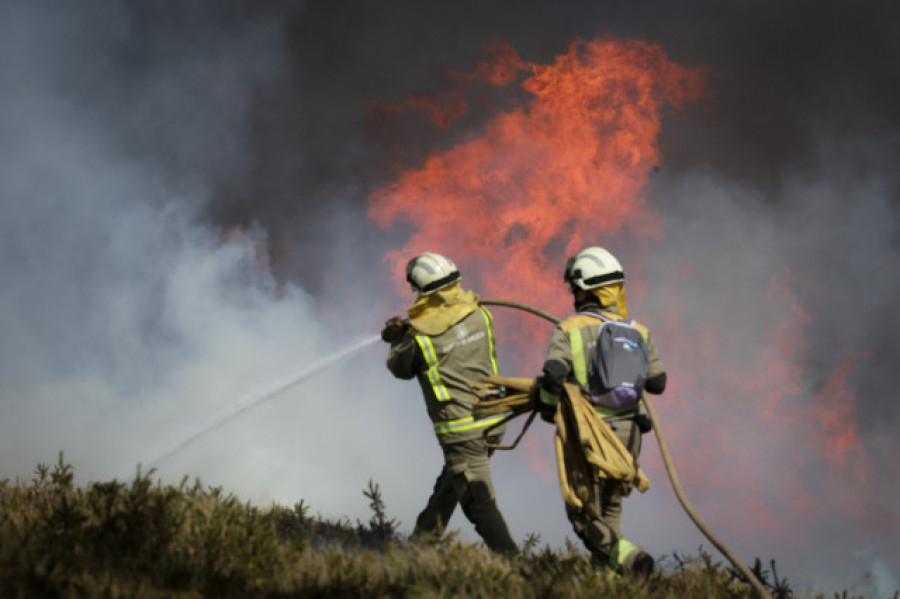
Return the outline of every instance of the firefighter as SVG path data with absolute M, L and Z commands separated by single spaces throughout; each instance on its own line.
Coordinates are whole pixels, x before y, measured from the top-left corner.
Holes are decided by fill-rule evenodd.
M 477 398 L 469 388 L 469 382 L 477 383 L 498 372 L 492 314 L 479 304 L 477 294 L 461 288 L 459 271 L 450 259 L 435 253 L 424 253 L 409 261 L 406 268 L 407 280 L 417 297 L 408 311 L 408 320 L 397 317 L 387 320 L 381 338 L 391 346 L 386 366 L 395 377 L 407 380 L 417 378 L 423 393 L 427 410 L 444 457 L 444 465 L 425 508 L 417 517 L 413 538 L 441 536 L 458 503 L 490 550 L 512 557 L 519 553 L 496 501 L 489 462 L 490 452 L 483 439 L 484 429 L 502 420 L 502 415 L 476 420 L 471 413 Z M 498 442 L 503 430 L 496 430 Z
M 602 320 L 595 313 L 616 321 L 628 318 L 623 270 L 617 259 L 605 249 L 594 246 L 585 249 L 567 262 L 564 278 L 572 293 L 576 313 L 555 327 L 540 376 L 537 380 L 538 405 L 543 419 L 552 423 L 564 381 L 577 384 L 586 398 L 590 398 L 588 375 L 592 352 Z M 621 528 L 622 499 L 631 493 L 631 484 L 624 481 L 597 477 L 592 481 L 584 481 L 594 486 L 597 518 L 583 509 L 575 509 L 567 504 L 567 515 L 577 535 L 591 553 L 593 562 L 598 569 L 625 575 L 647 576 L 654 570 L 654 560 L 650 555 L 624 537 Z M 650 430 L 649 419 L 642 413 L 639 402 L 632 406 L 617 409 L 593 404 L 597 417 L 606 421 L 636 460 L 641 449 L 641 433 Z M 666 384 L 666 374 L 653 341 L 646 327 L 635 322 L 646 343 L 650 366 L 644 391 L 656 394 L 662 393 Z

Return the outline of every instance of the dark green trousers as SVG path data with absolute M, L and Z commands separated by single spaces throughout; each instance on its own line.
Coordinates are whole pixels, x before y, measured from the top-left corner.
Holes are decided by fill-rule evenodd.
M 518 550 L 496 502 L 489 461 L 492 451 L 487 448 L 481 438 L 442 446 L 445 464 L 435 483 L 433 491 L 424 510 L 418 516 L 413 537 L 441 536 L 458 503 L 462 508 L 463 512 L 489 548 L 497 552 L 511 557 L 517 554 Z
M 613 551 L 614 546 L 620 541 L 629 547 L 628 553 L 633 553 L 630 549 L 633 545 L 624 538 L 621 529 L 622 499 L 629 495 L 632 489 L 631 484 L 623 481 L 596 478 L 586 483 L 593 486 L 596 499 L 595 506 L 601 518 L 595 518 L 585 510 L 577 510 L 567 507 L 567 515 L 577 536 L 581 539 L 597 564 L 608 564 L 613 553 L 618 558 L 618 551 Z M 638 457 L 641 447 L 641 433 L 633 420 L 623 420 L 615 422 L 617 436 L 628 449 L 633 456 Z M 615 566 L 623 566 L 627 571 L 632 555 L 625 554 L 615 561 L 621 561 Z

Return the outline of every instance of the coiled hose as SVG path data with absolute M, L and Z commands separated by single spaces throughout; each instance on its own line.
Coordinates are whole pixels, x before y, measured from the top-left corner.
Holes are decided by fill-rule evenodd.
M 701 519 L 694 509 L 685 495 L 677 474 L 654 409 L 649 397 L 644 393 L 643 400 L 653 427 L 667 474 L 673 489 L 681 505 L 689 517 L 701 532 L 744 577 L 752 586 L 760 598 L 767 599 L 771 598 L 765 587 L 753 573 L 708 527 Z M 479 299 L 481 305 L 507 307 L 531 313 L 556 324 L 560 323 L 560 319 L 549 313 L 534 307 L 514 301 L 491 299 Z

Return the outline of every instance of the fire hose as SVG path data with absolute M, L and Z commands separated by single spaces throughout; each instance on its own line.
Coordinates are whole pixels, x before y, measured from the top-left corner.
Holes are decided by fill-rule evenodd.
M 701 532 L 743 576 L 761 598 L 771 599 L 766 588 L 746 565 L 716 536 L 700 518 L 685 495 L 678 477 L 654 409 L 649 398 L 645 392 L 642 398 L 652 424 L 668 478 L 681 505 L 691 520 Z M 496 427 L 520 415 L 531 412 L 525 425 L 513 443 L 507 446 L 496 445 L 496 449 L 512 449 L 518 444 L 537 412 L 527 390 L 533 379 L 502 379 L 495 376 L 495 380 L 520 392 L 504 397 L 481 402 L 482 408 L 495 413 L 510 412 Z M 582 422 L 571 422 L 574 413 L 584 415 L 577 407 L 577 400 L 571 396 L 575 393 L 586 404 L 579 392 L 567 389 L 560 401 L 572 401 L 564 416 L 560 409 L 555 419 L 559 430 L 581 430 L 586 425 Z M 555 324 L 559 323 L 560 319 L 540 309 L 513 301 L 488 299 L 480 299 L 481 305 L 510 307 L 537 315 Z M 589 499 L 585 494 L 569 489 L 559 444 L 567 441 L 557 435 L 558 464 L 562 492 L 567 502 L 579 503 Z M 589 456 L 577 458 L 576 471 L 586 472 L 586 462 L 598 463 Z M 639 469 L 635 467 L 635 476 L 640 475 Z M 482 386 L 481 391 L 487 390 L 487 386 Z M 614 434 L 611 439 L 618 441 Z

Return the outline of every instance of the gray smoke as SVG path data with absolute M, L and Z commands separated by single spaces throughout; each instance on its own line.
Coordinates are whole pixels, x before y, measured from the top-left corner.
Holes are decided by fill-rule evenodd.
M 890 455 L 898 449 L 891 423 L 896 421 L 897 407 L 884 399 L 891 396 L 896 317 L 892 304 L 900 289 L 896 276 L 898 227 L 896 204 L 898 181 L 893 170 L 878 162 L 891 153 L 890 140 L 868 140 L 864 149 L 875 157 L 863 164 L 853 157 L 862 142 L 844 137 L 839 145 L 825 138 L 810 161 L 786 168 L 781 184 L 767 198 L 760 189 L 703 168 L 682 174 L 660 173 L 650 192 L 665 217 L 667 237 L 647 269 L 650 286 L 668 293 L 643 299 L 640 313 L 665 314 L 673 302 L 682 308 L 677 335 L 668 340 L 670 351 L 687 353 L 674 359 L 692 364 L 687 386 L 673 379 L 669 396 L 657 401 L 665 421 L 676 427 L 673 444 L 683 457 L 692 456 L 691 443 L 718 445 L 723 449 L 713 461 L 715 480 L 693 479 L 698 509 L 712 514 L 711 523 L 750 553 L 776 557 L 784 575 L 831 589 L 861 581 L 860 571 L 870 568 L 890 572 L 900 560 L 894 541 L 898 524 L 895 499 L 900 487 Z M 765 508 L 789 515 L 799 491 L 815 498 L 793 522 L 799 532 L 796 542 L 774 547 L 769 532 L 752 530 L 722 515 L 721 505 L 741 507 L 762 487 Z M 853 462 L 841 476 L 829 473 L 820 457 L 824 438 L 836 444 L 845 432 L 853 432 L 863 446 L 853 455 L 864 456 L 869 476 L 858 476 L 861 464 Z M 851 412 L 828 414 L 823 398 L 831 377 L 849 361 L 852 365 L 844 389 L 855 397 Z M 692 337 L 712 331 L 717 338 L 717 355 L 694 360 Z M 752 470 L 721 462 L 734 455 L 752 455 Z M 773 277 L 794 301 L 780 301 L 771 297 Z M 753 366 L 765 361 L 785 370 L 761 372 Z M 829 572 L 826 564 L 853 563 L 852 567 Z M 836 495 L 853 496 L 854 506 L 843 505 Z M 786 344 L 770 342 L 784 327 Z M 771 404 L 771 396 L 785 396 L 789 400 Z M 827 423 L 833 431 L 824 437 L 820 434 Z M 881 586 L 879 597 L 893 591 Z
M 374 231 L 365 218 L 367 191 L 477 128 L 482 117 L 517 100 L 488 94 L 475 100 L 455 130 L 437 131 L 411 116 L 367 136 L 367 108 L 440 89 L 442 68 L 471 69 L 486 44 L 503 37 L 528 61 L 548 62 L 576 37 L 640 37 L 662 45 L 676 62 L 713 68 L 710 93 L 699 105 L 664 119 L 661 169 L 651 179 L 647 198 L 665 219 L 665 240 L 657 247 L 621 242 L 622 261 L 640 271 L 647 295 L 631 297 L 634 312 L 653 326 L 676 303 L 687 325 L 725 330 L 716 366 L 728 372 L 770 350 L 765 330 L 788 316 L 768 313 L 764 296 L 773 276 L 789 276 L 789 290 L 810 317 L 797 352 L 783 357 L 804 373 L 795 402 L 813 401 L 848 357 L 860 355 L 846 384 L 856 397 L 857 434 L 875 469 L 867 519 L 823 513 L 797 542 L 773 545 L 721 505 L 733 499 L 734 481 L 712 481 L 689 496 L 744 559 L 774 557 L 792 582 L 825 590 L 855 584 L 868 568 L 885 594 L 898 578 L 896 491 L 897 406 L 891 399 L 898 343 L 898 175 L 900 142 L 898 8 L 891 2 L 679 2 L 459 2 L 449 5 L 392 1 L 259 3 L 222 0 L 172 5 L 85 1 L 74 4 L 45 1 L 0 3 L 0 328 L 0 476 L 27 479 L 37 462 L 52 462 L 63 449 L 82 481 L 109 478 L 150 459 L 154 448 L 189 435 L 246 396 L 369 333 L 403 307 L 379 260 L 384 251 L 406 242 L 408 230 Z M 389 509 L 408 530 L 441 464 L 415 385 L 393 381 L 382 368 L 383 352 L 371 349 L 219 428 L 159 464 L 158 477 L 175 483 L 186 473 L 253 501 L 307 502 L 326 516 L 366 517 L 362 488 L 370 477 L 381 483 Z M 672 372 L 672 393 L 657 401 L 677 456 L 717 450 L 706 417 L 750 449 L 772 440 L 750 482 L 765 485 L 765 471 L 817 438 L 814 422 L 781 436 L 733 425 L 729 389 L 716 387 L 721 402 L 692 399 L 694 372 Z M 552 470 L 536 470 L 531 462 L 549 464 L 549 427 L 540 426 L 520 451 L 494 458 L 501 506 L 517 538 L 534 531 L 556 546 L 570 536 Z M 628 501 L 625 530 L 654 553 L 693 552 L 703 541 L 673 501 L 648 440 L 645 459 L 654 470 L 654 489 Z M 658 334 L 664 359 L 683 351 L 681 331 Z M 797 484 L 822 490 L 827 473 L 805 470 Z M 765 488 L 770 504 L 789 503 L 791 489 Z M 513 370 L 516 355 L 507 349 L 502 369 Z M 474 537 L 458 515 L 452 523 Z
M 314 298 L 292 281 L 276 281 L 267 265 L 269 236 L 258 223 L 221 225 L 204 215 L 218 184 L 246 177 L 247 150 L 240 143 L 254 89 L 277 81 L 286 65 L 282 22 L 262 13 L 247 19 L 208 7 L 173 15 L 150 15 L 115 4 L 96 2 L 75 7 L 52 4 L 4 4 L 1 16 L 0 176 L 2 266 L 0 368 L 2 477 L 27 480 L 38 462 L 54 462 L 61 449 L 81 481 L 117 477 L 156 457 L 157 448 L 172 446 L 254 393 L 377 330 L 377 318 L 346 301 Z M 157 465 L 162 479 L 177 482 L 185 473 L 251 500 L 292 502 L 303 499 L 331 516 L 364 512 L 361 489 L 391 458 L 383 435 L 398 437 L 399 420 L 371 425 L 394 401 L 389 380 L 379 401 L 361 394 L 357 379 L 382 380 L 381 353 L 372 351 L 312 377 L 235 422 L 226 424 Z M 338 227 L 352 226 L 353 215 L 320 221 L 322 233 L 335 232 L 333 252 L 318 266 L 323 270 L 359 269 Z M 372 297 L 387 296 L 389 285 L 379 287 L 360 269 L 358 282 L 372 285 Z M 290 191 L 301 202 L 312 202 L 299 187 Z

